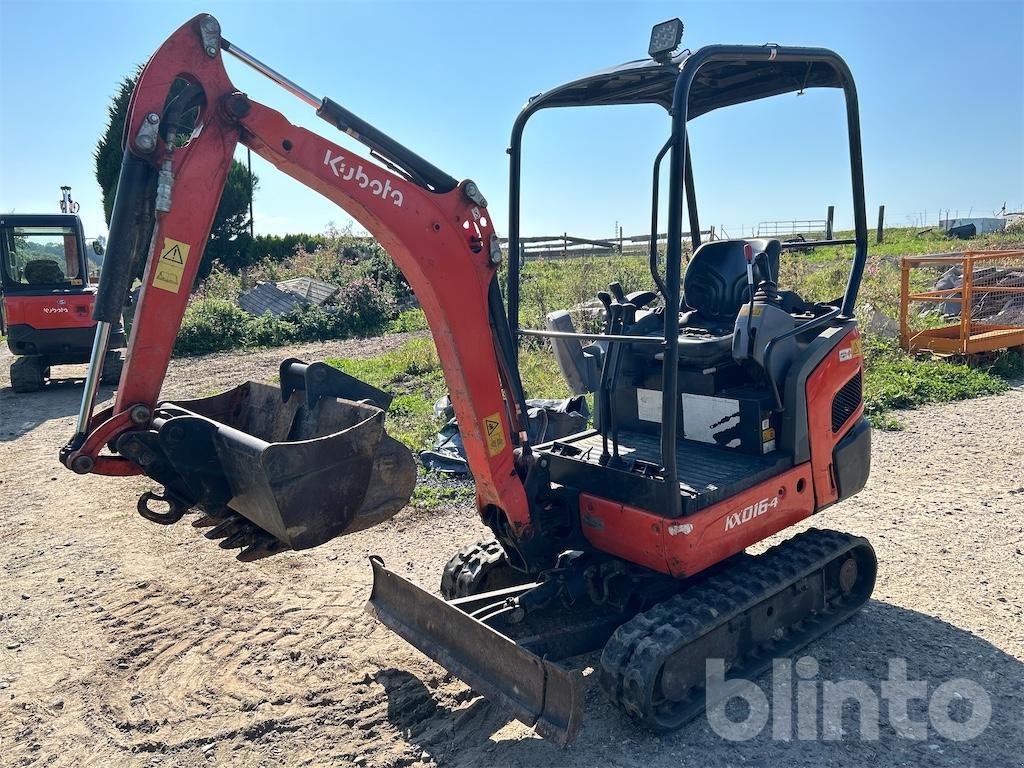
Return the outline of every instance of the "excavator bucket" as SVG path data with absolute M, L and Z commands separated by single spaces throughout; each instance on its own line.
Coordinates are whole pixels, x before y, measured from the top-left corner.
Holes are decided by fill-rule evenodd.
M 159 403 L 151 430 L 125 434 L 117 450 L 143 466 L 149 476 L 165 485 L 164 496 L 149 494 L 140 500 L 140 513 L 157 522 L 175 522 L 187 508 L 198 507 L 206 513 L 205 523 L 214 526 L 207 537 L 223 539 L 222 547 L 245 547 L 240 559 L 251 559 L 285 549 L 309 549 L 340 535 L 367 528 L 391 517 L 408 503 L 416 480 L 416 466 L 410 450 L 384 433 L 384 415 L 390 396 L 322 363 L 307 364 L 287 359 L 281 366 L 281 388 L 252 381 L 211 397 Z M 151 512 L 147 505 L 153 498 L 171 505 L 171 513 Z
M 448 602 L 429 593 L 386 568 L 380 557 L 370 557 L 373 570 L 373 588 L 365 610 L 429 657 L 451 671 L 480 693 L 549 740 L 563 747 L 574 739 L 581 725 L 583 693 L 579 674 L 549 660 L 533 650 L 529 642 L 516 641 L 484 623 L 477 615 L 522 589 L 516 587 Z

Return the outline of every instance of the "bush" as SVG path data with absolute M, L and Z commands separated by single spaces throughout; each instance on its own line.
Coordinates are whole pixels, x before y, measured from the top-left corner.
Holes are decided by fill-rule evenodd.
M 345 323 L 338 313 L 315 306 L 311 306 L 296 311 L 290 315 L 297 329 L 297 339 L 304 341 L 324 341 L 329 339 L 342 338 L 345 334 Z
M 388 324 L 387 333 L 398 333 L 428 330 L 429 327 L 422 309 L 409 309 L 402 312 Z
M 190 303 L 186 310 L 174 347 L 174 353 L 182 355 L 194 355 L 237 348 L 245 342 L 251 317 L 231 301 L 215 298 L 205 298 Z
M 280 346 L 293 341 L 297 338 L 299 330 L 297 324 L 271 314 L 269 311 L 259 318 L 250 319 L 247 325 L 244 345 L 253 347 Z
M 337 303 L 336 313 L 343 320 L 346 332 L 350 335 L 370 335 L 382 332 L 386 327 L 389 320 L 394 316 L 396 305 L 394 296 L 380 287 L 371 278 L 365 277 L 354 280 L 343 286 L 336 299 Z

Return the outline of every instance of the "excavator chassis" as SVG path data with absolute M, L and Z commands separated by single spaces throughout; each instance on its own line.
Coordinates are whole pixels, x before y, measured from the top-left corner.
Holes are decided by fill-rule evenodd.
M 877 567 L 873 550 L 866 539 L 832 531 L 810 529 L 758 555 L 739 554 L 707 573 L 678 583 L 675 593 L 645 609 L 579 605 L 553 612 L 546 622 L 524 621 L 522 628 L 500 620 L 508 614 L 492 609 L 503 602 L 509 605 L 537 584 L 527 584 L 445 602 L 386 568 L 380 557 L 371 558 L 374 580 L 366 610 L 399 635 L 541 735 L 564 747 L 573 740 L 582 724 L 582 675 L 555 661 L 603 648 L 599 682 L 611 701 L 645 726 L 661 733 L 677 729 L 712 705 L 705 688 L 706 660 L 723 659 L 727 678 L 756 678 L 777 657 L 788 657 L 858 611 L 871 596 Z

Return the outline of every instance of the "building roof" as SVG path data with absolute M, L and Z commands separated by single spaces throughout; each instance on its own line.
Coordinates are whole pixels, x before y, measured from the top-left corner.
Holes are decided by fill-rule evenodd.
M 333 299 L 341 288 L 334 284 L 308 277 L 297 277 L 275 283 L 278 289 L 303 297 L 315 305 L 321 306 Z
M 240 294 L 238 298 L 238 303 L 241 308 L 252 315 L 258 317 L 268 312 L 275 316 L 280 316 L 288 313 L 301 306 L 308 306 L 311 302 L 298 294 L 283 290 L 273 283 L 258 283 L 256 286 Z

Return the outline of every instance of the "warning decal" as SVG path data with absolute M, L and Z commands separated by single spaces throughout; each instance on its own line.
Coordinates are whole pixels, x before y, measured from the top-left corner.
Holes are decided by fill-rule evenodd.
M 506 441 L 499 412 L 483 419 L 484 433 L 490 456 L 495 456 L 506 448 Z
M 152 283 L 153 287 L 175 293 L 180 291 L 184 271 L 189 257 L 190 245 L 170 238 L 165 237 L 158 261 L 155 268 L 155 273 Z

